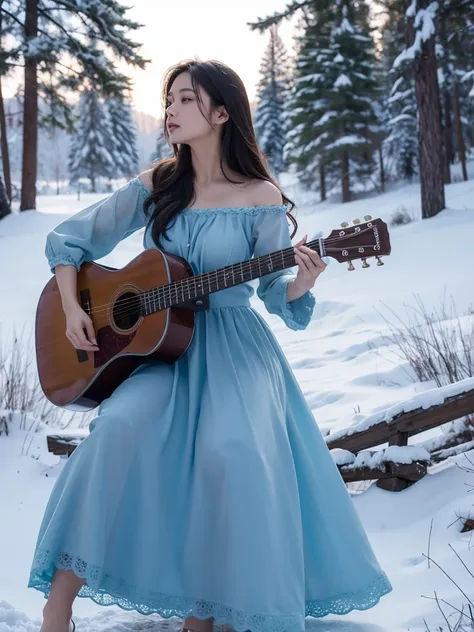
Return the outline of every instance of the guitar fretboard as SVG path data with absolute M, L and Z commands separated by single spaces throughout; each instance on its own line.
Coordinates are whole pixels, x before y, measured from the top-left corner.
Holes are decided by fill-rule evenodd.
M 183 280 L 154 288 L 140 294 L 141 310 L 143 315 L 148 315 L 172 307 L 177 306 L 190 300 L 194 300 L 217 291 L 233 287 L 271 273 L 295 266 L 296 262 L 293 247 L 244 261 L 209 272 L 187 278 Z M 320 254 L 320 239 L 305 244 Z

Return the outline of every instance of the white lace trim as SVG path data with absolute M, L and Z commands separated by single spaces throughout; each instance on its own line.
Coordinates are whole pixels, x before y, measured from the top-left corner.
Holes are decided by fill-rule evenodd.
M 244 612 L 225 605 L 195 598 L 178 597 L 149 590 L 143 591 L 127 581 L 104 573 L 100 567 L 89 564 L 77 556 L 62 552 L 55 557 L 48 550 L 37 550 L 28 584 L 48 596 L 55 567 L 64 570 L 72 570 L 76 576 L 87 579 L 78 596 L 90 598 L 99 605 L 116 605 L 125 610 L 134 610 L 144 615 L 157 614 L 165 618 L 194 616 L 201 619 L 213 617 L 217 625 L 230 624 L 238 632 L 302 632 L 305 626 L 304 621 L 305 617 L 322 617 L 328 614 L 346 614 L 353 610 L 366 610 L 377 604 L 381 597 L 392 590 L 389 580 L 383 572 L 367 586 L 356 593 L 348 593 L 325 600 L 306 600 L 305 605 L 305 613 L 295 613 L 284 615 L 274 615 Z

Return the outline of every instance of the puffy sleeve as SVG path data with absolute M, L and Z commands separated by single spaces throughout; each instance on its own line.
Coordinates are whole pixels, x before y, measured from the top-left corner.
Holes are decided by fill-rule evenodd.
M 51 270 L 54 274 L 56 265 L 74 265 L 78 271 L 82 263 L 98 259 L 110 253 L 119 242 L 146 224 L 146 219 L 143 208 L 143 204 L 149 193 L 147 188 L 139 178 L 134 178 L 109 196 L 94 203 L 67 219 L 53 229 L 47 236 L 45 252 Z
M 311 320 L 315 304 L 315 296 L 309 291 L 297 299 L 287 303 L 287 283 L 297 276 L 288 269 L 268 274 L 260 277 L 257 290 L 258 297 L 263 301 L 268 312 L 280 316 L 289 328 L 295 330 L 305 329 Z M 258 211 L 254 217 L 253 230 L 253 255 L 257 257 L 279 250 L 292 247 L 285 207 L 284 205 L 276 207 L 266 207 Z

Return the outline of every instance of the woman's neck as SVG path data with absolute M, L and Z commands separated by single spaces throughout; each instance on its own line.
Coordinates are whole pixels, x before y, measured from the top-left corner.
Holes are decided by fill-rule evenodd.
M 192 163 L 195 175 L 195 185 L 205 187 L 214 183 L 222 181 L 224 178 L 222 171 L 223 167 L 228 172 L 227 166 L 224 162 L 221 168 L 221 151 L 220 140 L 213 136 L 198 140 L 190 146 L 191 150 Z

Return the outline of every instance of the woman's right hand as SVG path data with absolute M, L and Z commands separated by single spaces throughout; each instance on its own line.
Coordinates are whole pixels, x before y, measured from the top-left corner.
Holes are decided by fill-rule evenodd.
M 93 352 L 99 350 L 92 321 L 86 312 L 77 304 L 65 310 L 67 324 L 66 331 L 66 336 L 76 349 Z

